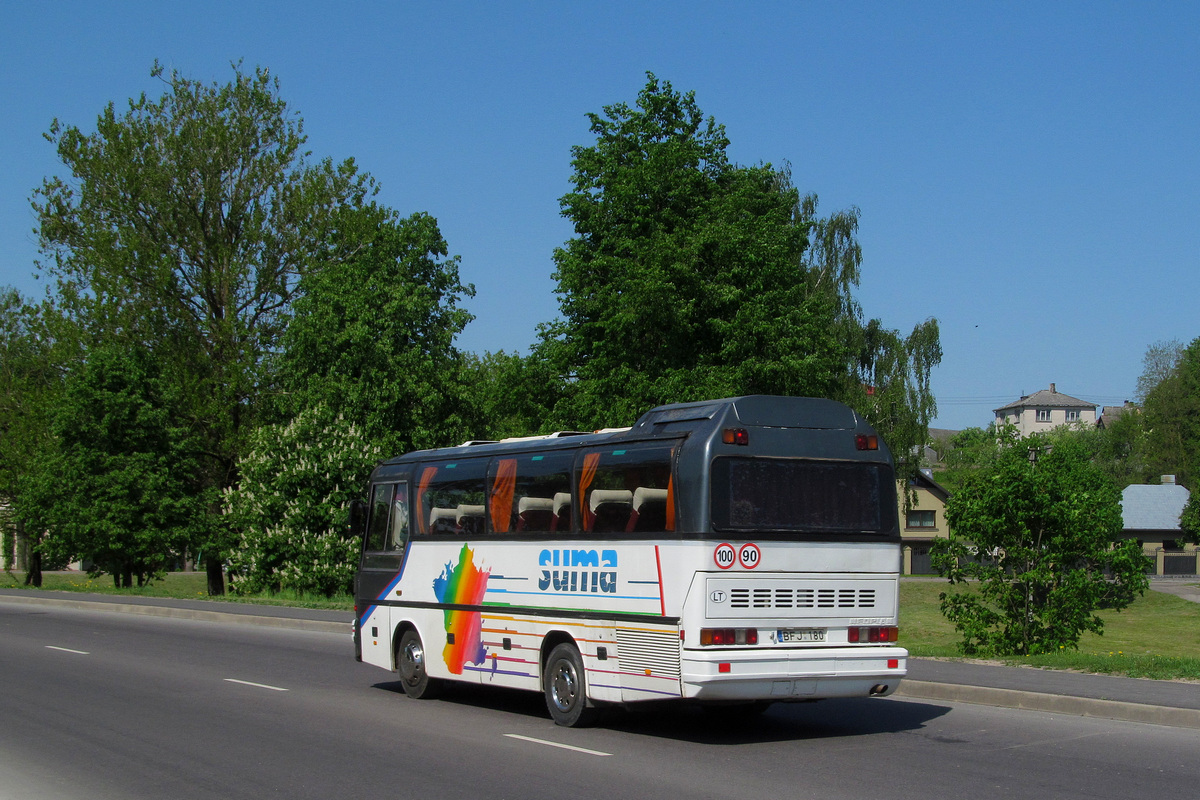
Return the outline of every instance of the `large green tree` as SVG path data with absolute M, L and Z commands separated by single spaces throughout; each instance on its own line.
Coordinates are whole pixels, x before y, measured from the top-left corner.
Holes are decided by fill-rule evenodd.
M 573 222 L 576 235 L 554 254 L 561 319 L 544 327 L 534 360 L 551 365 L 560 377 L 564 397 L 555 405 L 555 421 L 561 428 L 627 424 L 648 408 L 661 403 L 754 393 L 828 396 L 848 401 L 884 430 L 894 450 L 905 456 L 922 443 L 935 408 L 927 377 L 941 355 L 936 323 L 931 320 L 906 337 L 874 320 L 864 321 L 853 296 L 863 258 L 856 237 L 857 209 L 818 218 L 815 195 L 801 196 L 787 172 L 767 165 L 739 166 L 728 160 L 725 128 L 703 115 L 692 93 L 681 94 L 651 74 L 634 107 L 619 102 L 589 116 L 595 144 L 572 148 L 573 189 L 561 198 L 562 213 Z
M 193 535 L 199 517 L 198 498 L 187 491 L 187 480 L 196 468 L 189 433 L 175 426 L 156 363 L 146 351 L 111 344 L 90 351 L 86 363 L 70 374 L 50 422 L 51 439 L 20 478 L 22 501 L 17 513 L 29 529 L 49 531 L 41 546 L 58 564 L 78 559 L 90 562 L 94 573 L 111 573 L 118 586 L 140 585 L 169 567 Z
M 331 236 L 339 209 L 361 204 L 372 188 L 368 176 L 359 174 L 352 160 L 310 162 L 301 121 L 280 96 L 278 82 L 262 67 L 248 73 L 235 63 L 230 82 L 207 84 L 155 65 L 153 72 L 166 86 L 161 98 L 137 97 L 121 109 L 109 103 L 90 132 L 55 120 L 48 134 L 68 174 L 47 179 L 33 197 L 45 269 L 58 279 L 58 296 L 65 309 L 83 319 L 96 340 L 120 341 L 152 351 L 160 361 L 164 378 L 179 386 L 179 413 L 198 437 L 204 457 L 193 493 L 235 485 L 238 456 L 243 453 L 261 393 L 270 385 L 268 355 L 276 351 L 303 274 L 336 259 Z M 198 545 L 206 552 L 210 593 L 223 592 L 221 565 L 228 541 L 215 521 Z
M 333 234 L 335 247 L 347 251 L 347 257 L 304 275 L 277 364 L 279 392 L 272 403 L 278 421 L 256 430 L 250 450 L 239 463 L 240 484 L 226 495 L 227 518 L 237 537 L 233 566 L 235 592 L 288 589 L 329 594 L 350 589 L 356 544 L 346 538 L 344 520 L 350 499 L 357 496 L 378 459 L 416 448 L 456 443 L 468 437 L 461 356 L 453 341 L 471 318 L 459 302 L 474 291 L 460 282 L 457 264 L 432 217 L 420 213 L 401 219 L 394 212 L 372 205 L 339 213 Z
M 1061 437 L 1052 441 L 1042 434 L 1022 439 L 1008 432 L 993 460 L 969 475 L 947 502 L 946 513 L 952 536 L 935 543 L 933 561 L 938 572 L 955 584 L 970 582 L 965 591 L 941 593 L 942 611 L 963 637 L 960 646 L 964 654 L 1004 655 L 1055 652 L 1061 647 L 1076 647 L 1083 632 L 1103 633 L 1103 621 L 1097 610 L 1124 608 L 1147 588 L 1146 559 L 1136 541 L 1117 541 L 1122 528 L 1120 489 L 1090 458 L 1085 444 L 1077 438 Z
M 33 469 L 38 457 L 52 447 L 51 419 L 60 402 L 64 376 L 80 358 L 80 332 L 63 317 L 53 303 L 29 304 L 15 289 L 0 289 L 0 502 L 16 512 L 27 500 L 22 491 L 22 478 Z M 13 513 L 4 529 L 4 547 L 8 562 L 26 570 L 26 583 L 40 585 L 41 554 L 37 545 L 44 530 L 26 527 L 21 515 Z
M 452 257 L 435 219 L 421 212 L 400 219 L 395 212 L 373 205 L 340 213 L 332 237 L 332 246 L 348 255 L 302 277 L 294 312 L 282 341 L 278 372 L 281 417 L 288 420 L 306 409 L 324 405 L 374 439 L 387 453 L 441 445 L 466 435 L 461 377 L 463 355 L 455 348 L 455 339 L 473 317 L 460 304 L 475 291 L 460 281 L 457 256 Z

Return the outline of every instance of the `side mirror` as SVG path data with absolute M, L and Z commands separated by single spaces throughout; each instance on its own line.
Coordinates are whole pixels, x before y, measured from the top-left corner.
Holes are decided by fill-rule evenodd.
M 366 524 L 368 513 L 368 504 L 364 501 L 360 499 L 351 500 L 349 511 L 348 519 L 351 537 L 363 537 L 366 532 Z

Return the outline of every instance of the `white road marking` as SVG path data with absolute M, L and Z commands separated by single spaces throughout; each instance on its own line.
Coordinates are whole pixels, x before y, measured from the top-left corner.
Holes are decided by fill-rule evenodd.
M 504 734 L 504 736 L 520 740 L 554 747 L 602 757 L 610 756 L 613 754 L 550 741 L 543 740 L 516 734 Z
M 54 646 L 47 645 L 46 648 L 64 652 L 66 652 L 83 655 L 89 655 L 89 652 Z
M 259 683 L 252 682 L 229 678 L 226 678 L 225 681 L 259 688 L 282 692 L 288 691 L 288 689 Z

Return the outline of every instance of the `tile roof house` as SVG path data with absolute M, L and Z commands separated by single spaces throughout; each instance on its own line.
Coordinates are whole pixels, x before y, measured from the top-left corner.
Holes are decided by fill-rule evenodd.
M 1141 542 L 1144 553 L 1155 560 L 1155 574 L 1196 575 L 1199 554 L 1194 545 L 1184 544 L 1181 540 L 1180 518 L 1191 494 L 1185 487 L 1176 483 L 1173 475 L 1163 475 L 1161 485 L 1129 485 L 1122 492 L 1123 537 Z
M 1047 431 L 1064 424 L 1085 423 L 1093 426 L 1097 423 L 1096 404 L 1057 392 L 1055 383 L 1051 383 L 1048 390 L 1042 390 L 994 410 L 996 425 L 1011 424 L 1016 426 L 1021 436 Z
M 1103 406 L 1100 415 L 1097 426 L 1103 428 L 1113 424 L 1127 414 L 1138 413 L 1138 406 L 1128 400 L 1121 406 Z

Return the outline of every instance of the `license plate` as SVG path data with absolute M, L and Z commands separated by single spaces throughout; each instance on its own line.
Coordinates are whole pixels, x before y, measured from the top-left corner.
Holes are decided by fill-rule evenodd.
M 795 628 L 791 629 L 779 629 L 777 632 L 777 641 L 781 643 L 802 642 L 824 642 L 826 639 L 826 629 L 820 628 Z

